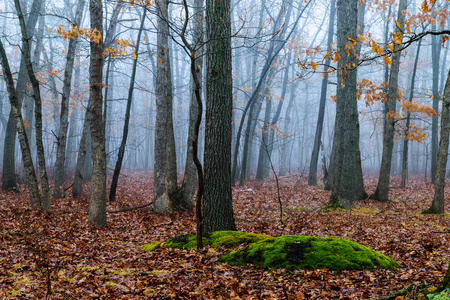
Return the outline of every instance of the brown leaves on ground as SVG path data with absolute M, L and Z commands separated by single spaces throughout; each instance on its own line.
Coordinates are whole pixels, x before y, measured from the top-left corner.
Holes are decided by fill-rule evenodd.
M 234 189 L 235 214 L 238 230 L 269 234 L 275 236 L 287 234 L 341 237 L 358 242 L 393 258 L 403 265 L 395 272 L 385 270 L 336 272 L 327 270 L 264 270 L 253 266 L 239 267 L 216 264 L 218 257 L 225 249 L 206 248 L 200 252 L 162 248 L 154 252 L 144 253 L 140 246 L 155 240 L 163 241 L 180 234 L 195 233 L 195 220 L 193 215 L 185 212 L 177 212 L 167 216 L 152 215 L 150 207 L 117 213 L 108 213 L 108 226 L 100 230 L 87 225 L 88 196 L 53 201 L 50 215 L 44 216 L 30 210 L 27 191 L 20 193 L 0 191 L 0 298 L 13 299 L 19 298 L 40 299 L 51 293 L 52 299 L 87 299 L 91 298 L 110 299 L 165 299 L 174 298 L 197 299 L 357 299 L 380 298 L 391 294 L 405 287 L 423 283 L 438 284 L 445 273 L 449 254 L 450 224 L 449 216 L 424 216 L 419 213 L 430 205 L 434 188 L 418 179 L 410 181 L 408 189 L 397 189 L 399 179 L 394 179 L 391 195 L 393 202 L 383 203 L 360 201 L 352 211 L 324 211 L 320 209 L 328 203 L 329 192 L 323 191 L 321 186 L 311 187 L 306 185 L 307 179 L 293 176 L 281 179 L 281 194 L 284 207 L 283 224 L 279 224 L 279 211 L 275 182 L 252 182 Z M 146 204 L 152 200 L 152 180 L 145 174 L 122 176 L 115 203 L 107 205 L 110 212 Z M 366 179 L 368 193 L 375 189 L 376 179 Z

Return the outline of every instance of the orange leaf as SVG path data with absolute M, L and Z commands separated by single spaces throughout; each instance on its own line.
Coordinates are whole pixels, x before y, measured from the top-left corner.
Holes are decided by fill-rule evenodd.
M 317 68 L 317 66 L 315 62 L 311 62 L 311 66 L 313 69 L 314 70 L 318 69 Z

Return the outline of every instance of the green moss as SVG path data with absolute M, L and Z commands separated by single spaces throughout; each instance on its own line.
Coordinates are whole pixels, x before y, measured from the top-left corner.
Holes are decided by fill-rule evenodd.
M 333 270 L 356 270 L 373 269 L 374 265 L 384 269 L 394 269 L 400 265 L 388 257 L 359 244 L 351 241 L 335 238 L 325 238 L 306 236 L 301 236 L 287 235 L 250 244 L 244 248 L 232 252 L 221 257 L 220 261 L 235 265 L 243 265 L 251 263 L 264 268 L 313 269 L 327 268 Z
M 450 300 L 450 289 L 448 288 L 437 294 L 428 294 L 427 297 L 428 300 Z
M 146 252 L 154 251 L 159 248 L 160 248 L 160 247 L 162 243 L 158 241 L 154 241 L 149 244 L 146 244 L 142 246 L 143 251 Z
M 250 243 L 257 242 L 263 240 L 273 238 L 267 235 L 261 234 L 249 233 L 234 231 L 217 231 L 210 234 L 206 234 L 203 238 L 203 245 L 208 246 L 216 247 L 223 246 L 227 248 L 246 243 Z M 169 248 L 186 249 L 191 249 L 196 248 L 197 243 L 196 240 L 196 235 L 181 235 L 167 241 L 165 246 Z

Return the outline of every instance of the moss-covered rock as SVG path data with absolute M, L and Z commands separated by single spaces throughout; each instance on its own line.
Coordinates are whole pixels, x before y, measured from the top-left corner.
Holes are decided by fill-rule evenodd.
M 207 246 L 218 247 L 222 246 L 228 248 L 247 243 L 247 246 L 224 255 L 220 258 L 220 262 L 236 265 L 254 264 L 261 267 L 270 268 L 309 269 L 316 269 L 327 268 L 333 270 L 359 270 L 372 269 L 376 266 L 380 268 L 392 270 L 400 265 L 388 257 L 355 242 L 337 238 L 322 238 L 318 237 L 289 235 L 274 238 L 268 235 L 233 231 L 218 231 L 203 236 L 203 244 Z M 189 249 L 196 248 L 196 235 L 180 235 L 165 242 L 166 248 Z M 153 242 L 142 247 L 145 252 L 154 251 L 161 246 L 161 242 Z
M 204 235 L 203 240 L 203 244 L 206 246 L 218 247 L 221 246 L 228 248 L 238 245 L 251 243 L 273 238 L 273 237 L 267 235 L 261 234 L 249 233 L 234 231 L 218 231 L 208 234 Z M 196 239 L 196 235 L 182 235 L 171 239 L 166 242 L 166 247 L 170 248 L 183 249 L 191 249 L 196 248 L 197 244 Z
M 146 244 L 142 246 L 143 251 L 145 252 L 154 251 L 159 248 L 160 248 L 160 247 L 162 243 L 158 241 L 154 241 L 149 244 Z
M 376 266 L 380 268 L 392 270 L 400 265 L 388 257 L 355 242 L 337 238 L 324 238 L 308 236 L 287 235 L 271 239 L 267 239 L 247 245 L 245 248 L 236 250 L 224 255 L 220 259 L 221 262 L 236 265 L 254 264 L 261 267 L 270 268 L 309 269 L 316 269 L 327 268 L 333 270 L 361 270 L 372 269 Z

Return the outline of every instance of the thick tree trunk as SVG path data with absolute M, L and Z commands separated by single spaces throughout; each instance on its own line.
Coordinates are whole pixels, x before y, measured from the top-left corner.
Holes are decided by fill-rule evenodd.
M 106 162 L 105 143 L 103 127 L 102 108 L 102 84 L 103 58 L 103 38 L 101 34 L 103 31 L 102 16 L 103 16 L 101 0 L 90 0 L 90 15 L 91 27 L 98 36 L 91 39 L 90 45 L 91 51 L 89 73 L 89 79 L 90 91 L 89 100 L 91 107 L 90 125 L 93 162 L 93 173 L 91 183 L 91 193 L 89 209 L 88 223 L 94 224 L 98 227 L 102 227 L 106 225 Z
M 444 196 L 445 178 L 445 174 L 448 156 L 449 143 L 450 125 L 450 72 L 449 72 L 445 86 L 443 97 L 442 113 L 441 120 L 441 127 L 439 148 L 438 153 L 437 160 L 437 164 L 435 176 L 435 191 L 433 200 L 430 208 L 421 213 L 428 214 L 444 214 L 444 203 L 445 201 Z
M 69 125 L 68 119 L 69 115 L 69 107 L 71 87 L 75 58 L 75 54 L 78 38 L 75 37 L 69 41 L 69 44 L 64 75 L 61 105 L 59 129 L 57 141 L 57 150 L 55 166 L 55 180 L 53 194 L 54 198 L 61 198 L 65 196 L 64 190 L 65 174 L 66 145 L 67 139 L 67 133 Z M 85 4 L 85 0 L 79 0 L 75 16 L 74 26 L 79 26 L 82 17 Z
M 329 205 L 335 207 L 351 208 L 356 200 L 360 199 L 365 196 L 362 174 L 359 144 L 359 125 L 356 94 L 356 84 L 357 78 L 356 69 L 352 66 L 357 62 L 356 52 L 351 51 L 349 56 L 345 51 L 346 45 L 351 43 L 349 39 L 357 40 L 356 34 L 357 24 L 357 1 L 337 0 L 337 45 L 341 58 L 338 64 L 339 69 L 338 74 L 337 95 L 335 133 L 333 141 L 333 149 L 335 154 L 333 182 L 333 187 Z
M 311 157 L 308 178 L 308 185 L 316 185 L 317 181 L 317 167 L 319 155 L 322 136 L 323 127 L 327 94 L 328 80 L 328 74 L 327 70 L 330 63 L 330 59 L 326 59 L 323 70 L 324 74 L 321 85 L 321 92 L 319 106 L 319 110 L 314 141 L 313 149 Z M 333 42 L 335 17 L 336 8 L 335 6 L 336 0 L 331 0 L 330 16 L 329 25 L 328 27 L 327 50 L 330 51 L 332 42 Z
M 125 118 L 125 122 L 123 130 L 122 139 L 119 149 L 118 153 L 118 157 L 116 163 L 114 171 L 110 190 L 109 199 L 111 202 L 115 200 L 116 190 L 124 155 L 125 151 L 126 142 L 127 142 L 129 126 L 130 118 L 130 114 L 133 96 L 135 78 L 136 76 L 137 65 L 139 54 L 139 49 L 141 36 L 146 16 L 147 7 L 143 7 L 144 11 L 142 18 L 140 27 L 135 48 L 135 53 L 136 57 L 134 58 L 131 76 L 126 109 Z
M 441 40 L 435 35 L 431 36 L 432 44 L 431 42 L 432 60 L 432 83 L 433 103 L 432 105 L 434 110 L 439 114 L 439 103 L 440 99 L 439 90 L 439 66 L 440 62 Z M 431 182 L 435 183 L 436 162 L 438 153 L 438 118 L 433 116 L 432 119 L 432 126 L 431 149 Z M 436 29 L 436 24 L 432 25 L 432 30 L 435 31 Z
M 203 206 L 204 225 L 205 233 L 219 230 L 236 230 L 235 226 L 231 191 L 231 144 L 232 134 L 231 130 L 232 122 L 232 78 L 230 0 L 206 0 L 206 26 L 207 48 L 206 63 L 207 67 L 206 94 L 205 151 L 204 155 L 205 187 Z
M 154 205 L 153 212 L 161 214 L 165 214 L 172 211 L 172 204 L 169 196 L 177 189 L 176 175 L 176 161 L 174 135 L 172 113 L 172 82 L 170 68 L 170 61 L 168 39 L 169 31 L 168 4 L 168 0 L 158 0 L 156 3 L 158 14 L 157 29 L 158 27 L 157 40 L 157 55 L 158 59 L 157 68 L 156 91 L 156 107 L 155 138 L 154 189 Z
M 385 114 L 383 145 L 383 151 L 378 183 L 376 190 L 373 196 L 374 200 L 384 201 L 388 201 L 389 191 L 390 174 L 391 168 L 393 147 L 394 145 L 395 121 L 395 117 Z M 401 45 L 395 44 L 394 47 L 394 52 L 392 56 L 392 61 L 386 105 L 385 104 L 386 113 L 395 112 L 398 92 L 398 77 L 400 64 L 401 52 L 397 52 Z M 402 34 L 404 29 L 405 16 L 402 12 L 407 9 L 407 0 L 401 0 L 399 6 L 397 20 L 401 27 L 396 26 L 396 34 Z

